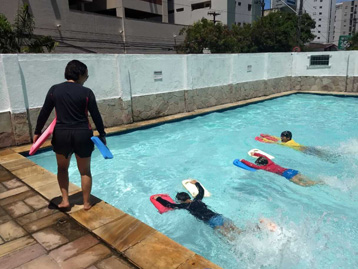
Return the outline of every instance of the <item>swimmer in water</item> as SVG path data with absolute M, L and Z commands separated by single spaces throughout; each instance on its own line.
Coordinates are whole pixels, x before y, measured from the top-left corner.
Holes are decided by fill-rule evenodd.
M 271 160 L 264 155 L 263 155 L 259 153 L 255 153 L 252 155 L 258 157 L 254 164 L 250 162 L 243 159 L 242 158 L 241 162 L 250 167 L 255 169 L 259 169 L 274 173 L 280 175 L 284 177 L 288 180 L 296 184 L 301 186 L 306 187 L 312 186 L 318 184 L 322 184 L 322 182 L 318 182 L 310 180 L 301 174 L 296 170 L 284 168 L 276 164 Z

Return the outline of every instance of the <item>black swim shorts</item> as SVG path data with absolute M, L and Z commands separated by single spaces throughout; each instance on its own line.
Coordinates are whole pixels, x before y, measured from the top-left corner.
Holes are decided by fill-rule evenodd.
M 81 158 L 85 158 L 90 157 L 94 149 L 94 145 L 91 139 L 93 135 L 93 130 L 78 129 L 68 130 L 55 129 L 53 134 L 52 141 L 53 150 L 55 153 L 63 155 L 67 158 L 73 153 L 77 154 Z

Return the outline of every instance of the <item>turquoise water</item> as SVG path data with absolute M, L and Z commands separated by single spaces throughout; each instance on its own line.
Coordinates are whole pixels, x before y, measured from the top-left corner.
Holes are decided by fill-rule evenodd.
M 283 97 L 222 112 L 215 113 L 115 136 L 108 137 L 108 144 L 115 157 L 111 160 L 104 160 L 97 149 L 93 155 L 92 168 L 94 181 L 92 193 L 162 232 L 171 238 L 224 268 L 358 268 L 358 262 L 358 169 L 357 165 L 358 155 L 358 98 L 310 95 L 301 94 Z M 174 197 L 177 191 L 185 191 L 181 184 L 182 179 L 196 178 L 212 193 L 212 197 L 203 199 L 211 209 L 229 218 L 245 232 L 229 241 L 192 216 L 186 210 L 176 210 L 160 215 L 149 201 L 149 196 L 158 193 L 167 193 Z M 295 169 L 314 180 L 322 180 L 327 184 L 306 188 L 296 185 L 277 175 L 263 171 L 251 172 L 235 167 L 232 162 L 236 157 L 254 161 L 247 153 L 251 148 L 258 148 L 276 157 L 275 162 L 285 167 Z M 253 138 L 263 132 L 279 136 L 283 130 L 290 130 L 297 142 L 309 146 L 316 146 L 340 157 L 329 161 L 281 146 L 259 143 Z M 54 153 L 49 151 L 28 158 L 56 174 L 56 163 Z M 280 228 L 275 232 L 265 231 L 257 232 L 254 228 L 260 217 L 271 218 Z M 70 169 L 70 180 L 80 186 L 80 178 L 73 157 Z

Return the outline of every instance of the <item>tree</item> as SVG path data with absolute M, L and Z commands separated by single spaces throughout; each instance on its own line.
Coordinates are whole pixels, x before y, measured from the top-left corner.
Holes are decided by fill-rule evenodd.
M 298 41 L 298 15 L 286 12 L 275 12 L 268 15 L 255 22 L 251 25 L 247 24 L 240 26 L 234 25 L 230 28 L 220 23 L 216 24 L 203 18 L 202 20 L 182 29 L 180 34 L 186 34 L 184 42 L 177 47 L 179 52 L 188 53 L 202 53 L 204 48 L 208 48 L 214 53 L 238 53 L 261 52 L 283 52 L 292 51 L 293 47 L 298 46 L 302 47 L 304 44 L 313 40 L 315 36 L 310 31 L 315 28 L 315 21 L 307 14 L 303 14 L 301 18 L 300 29 L 300 37 Z
M 0 53 L 22 53 L 26 52 L 31 53 L 41 53 L 45 52 L 44 47 L 49 52 L 53 51 L 58 44 L 49 36 L 42 36 L 33 34 L 35 24 L 33 16 L 30 14 L 28 5 L 26 3 L 18 12 L 16 16 L 14 25 L 12 26 L 4 15 L 0 13 Z
M 347 50 L 358 50 L 358 33 L 356 33 L 352 35 L 349 40 L 349 47 L 348 45 Z
M 202 53 L 204 49 L 208 48 L 213 53 L 227 53 L 234 52 L 235 45 L 236 41 L 232 34 L 232 32 L 227 26 L 220 23 L 215 23 L 204 18 L 192 25 L 185 27 L 180 31 L 180 35 L 185 35 L 184 42 L 177 47 L 177 51 L 184 53 Z

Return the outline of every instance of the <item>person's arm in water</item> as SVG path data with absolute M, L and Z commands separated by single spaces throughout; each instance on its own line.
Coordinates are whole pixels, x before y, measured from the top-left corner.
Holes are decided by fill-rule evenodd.
M 156 200 L 161 204 L 166 207 L 175 209 L 176 208 L 180 208 L 178 209 L 184 208 L 187 206 L 184 204 L 178 204 L 172 203 L 158 196 L 159 197 L 154 197 L 155 199 Z
M 198 189 L 199 193 L 198 194 L 194 199 L 194 201 L 201 200 L 203 199 L 204 195 L 204 190 L 200 183 L 195 180 L 192 180 L 191 183 L 194 184 L 195 184 L 195 185 Z
M 263 169 L 263 166 L 259 166 L 244 159 L 241 159 L 241 162 L 248 166 L 252 168 L 259 169 Z

